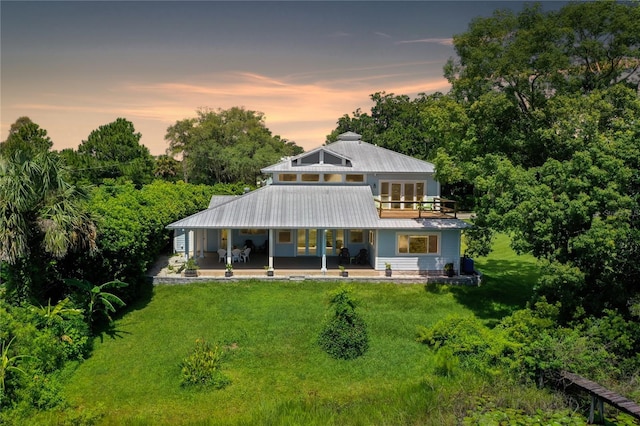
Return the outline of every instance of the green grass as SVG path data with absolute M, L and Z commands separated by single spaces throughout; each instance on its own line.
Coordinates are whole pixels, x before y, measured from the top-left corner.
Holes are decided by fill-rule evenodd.
M 354 294 L 360 302 L 358 311 L 369 326 L 370 349 L 363 357 L 349 361 L 334 360 L 320 350 L 316 342 L 322 321 L 327 312 L 327 292 L 339 286 L 339 282 L 262 282 L 212 283 L 155 287 L 147 303 L 116 321 L 114 329 L 97 339 L 92 357 L 69 372 L 64 393 L 72 407 L 64 413 L 48 413 L 32 421 L 39 423 L 76 422 L 98 419 L 100 424 L 376 424 L 452 424 L 474 404 L 469 396 L 477 392 L 490 392 L 482 381 L 470 375 L 444 379 L 431 374 L 432 351 L 415 342 L 416 325 L 428 325 L 450 314 L 473 314 L 490 321 L 523 306 L 530 294 L 536 270 L 532 259 L 517 257 L 498 239 L 496 253 L 476 263 L 486 274 L 483 286 L 476 288 L 360 283 L 353 284 Z M 223 390 L 194 390 L 180 388 L 180 361 L 190 353 L 198 337 L 225 347 L 224 372 L 233 381 Z
M 488 256 L 475 259 L 475 268 L 483 273 L 482 287 L 476 288 L 460 287 L 452 289 L 458 301 L 463 305 L 474 312 L 477 317 L 487 320 L 494 320 L 510 314 L 516 309 L 523 308 L 533 295 L 533 289 L 539 275 L 539 269 L 536 259 L 530 255 L 517 255 L 510 247 L 510 240 L 505 234 L 497 234 L 493 243 L 493 250 Z

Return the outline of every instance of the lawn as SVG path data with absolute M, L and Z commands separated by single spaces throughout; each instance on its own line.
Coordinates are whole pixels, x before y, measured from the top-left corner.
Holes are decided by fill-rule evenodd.
M 484 286 L 471 288 L 361 283 L 352 284 L 354 294 L 360 302 L 358 310 L 369 327 L 370 349 L 362 358 L 349 361 L 334 360 L 319 349 L 316 340 L 323 319 L 328 311 L 327 292 L 339 286 L 340 282 L 271 282 L 249 281 L 157 286 L 146 303 L 117 320 L 112 330 L 97 339 L 92 357 L 67 372 L 65 394 L 72 407 L 64 413 L 50 413 L 36 422 L 83 421 L 94 419 L 103 424 L 443 424 L 454 422 L 459 410 L 471 401 L 456 405 L 455 394 L 465 391 L 464 379 L 447 384 L 431 374 L 432 354 L 426 347 L 415 342 L 416 326 L 431 324 L 449 314 L 474 315 L 490 322 L 524 305 L 530 294 L 537 270 L 532 258 L 515 256 L 507 247 L 503 236 L 496 242 L 497 252 L 475 263 L 485 274 Z M 224 373 L 232 379 L 231 385 L 221 390 L 195 390 L 180 388 L 180 362 L 190 351 L 199 337 L 224 348 Z

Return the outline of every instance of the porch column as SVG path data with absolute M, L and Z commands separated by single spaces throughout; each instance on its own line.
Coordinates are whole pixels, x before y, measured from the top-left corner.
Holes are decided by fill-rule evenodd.
M 202 237 L 200 251 L 200 258 L 204 258 L 204 251 L 205 243 L 206 231 L 205 229 L 201 229 L 200 232 L 202 233 Z
M 227 257 L 226 260 L 226 264 L 231 264 L 232 262 L 232 257 L 231 253 L 232 249 L 232 237 L 231 230 L 232 232 L 231 228 L 227 229 L 227 244 L 226 253 Z
M 274 231 L 271 227 L 268 232 L 268 263 L 269 269 L 273 269 L 273 263 L 274 241 Z
M 321 244 L 322 262 L 321 271 L 323 275 L 326 275 L 327 270 L 326 263 L 326 229 L 322 229 L 321 232 Z

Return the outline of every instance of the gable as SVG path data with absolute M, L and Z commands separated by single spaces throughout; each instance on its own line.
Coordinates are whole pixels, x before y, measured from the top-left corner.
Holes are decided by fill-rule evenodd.
M 307 153 L 300 154 L 300 155 L 291 159 L 291 166 L 294 167 L 303 166 L 322 165 L 326 164 L 331 165 L 351 167 L 351 162 L 348 158 L 326 150 L 326 149 L 322 147 L 313 150 Z

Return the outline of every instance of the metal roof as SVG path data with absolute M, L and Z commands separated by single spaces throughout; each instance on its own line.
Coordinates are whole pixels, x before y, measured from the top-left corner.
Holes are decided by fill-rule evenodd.
M 346 187 L 269 185 L 183 219 L 168 225 L 169 229 L 184 228 L 250 228 L 254 229 L 281 228 L 369 228 L 377 226 L 378 217 L 370 188 L 366 186 Z
M 235 195 L 215 195 L 211 197 L 210 202 L 208 208 L 212 208 L 237 198 L 239 196 Z
M 368 186 L 270 185 L 240 196 L 230 198 L 225 202 L 211 202 L 213 207 L 168 225 L 169 229 L 189 228 L 194 229 L 267 229 L 271 228 L 284 229 L 294 228 L 357 229 L 463 229 L 470 226 L 459 219 L 421 219 L 417 220 L 397 219 L 379 219 L 371 191 Z
M 355 173 L 435 173 L 435 166 L 431 163 L 427 162 L 374 145 L 365 142 L 360 139 L 360 135 L 350 132 L 339 135 L 338 141 L 312 150 L 262 169 L 262 173 L 289 172 L 312 172 Z M 304 157 L 321 150 L 349 159 L 351 165 L 317 164 L 293 165 L 293 161 L 299 158 Z

